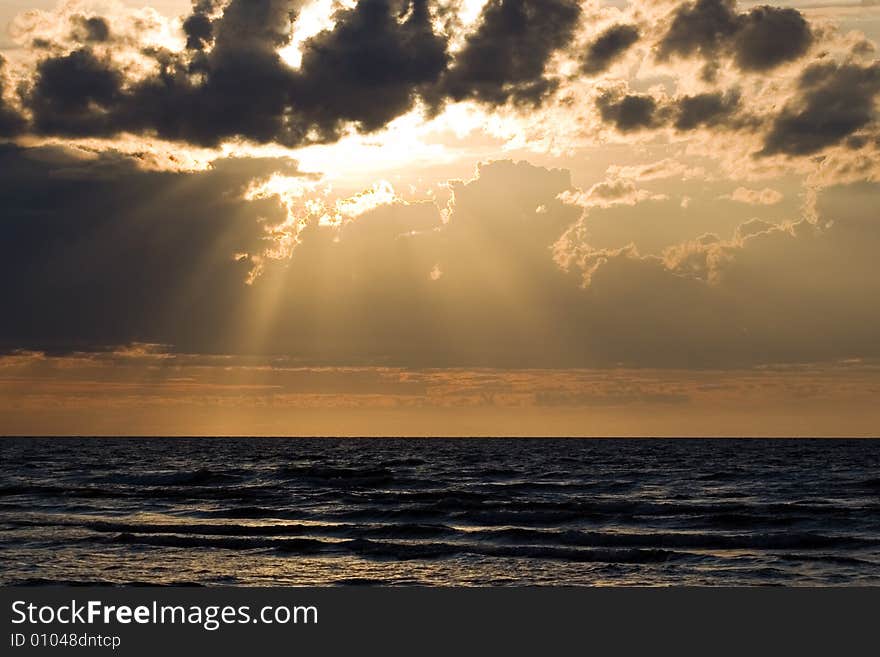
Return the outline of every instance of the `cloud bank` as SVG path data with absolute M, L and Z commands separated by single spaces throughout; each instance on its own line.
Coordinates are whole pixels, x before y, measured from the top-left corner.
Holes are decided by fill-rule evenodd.
M 880 356 L 877 337 L 880 285 L 873 273 L 880 244 L 880 224 L 852 209 L 854 194 L 875 195 L 873 183 L 829 192 L 820 198 L 818 221 L 803 219 L 783 225 L 745 219 L 732 237 L 709 235 L 665 249 L 662 254 L 640 254 L 634 246 L 596 249 L 590 246 L 591 205 L 614 203 L 638 213 L 652 201 L 631 185 L 612 181 L 584 192 L 573 187 L 568 171 L 503 160 L 482 165 L 473 180 L 449 182 L 453 196 L 444 217 L 435 203 L 378 202 L 338 223 L 307 222 L 292 257 L 269 267 L 253 285 L 244 285 L 252 253 L 261 253 L 270 233 L 254 219 L 254 213 L 283 224 L 287 212 L 278 196 L 245 199 L 247 181 L 279 170 L 298 175 L 285 161 L 220 160 L 207 172 L 179 173 L 143 172 L 134 165 L 54 150 L 6 147 L 2 153 L 5 174 L 0 185 L 4 232 L 16 245 L 1 265 L 5 285 L 0 340 L 6 349 L 85 350 L 132 342 L 162 343 L 189 352 L 240 353 L 244 350 L 289 354 L 305 363 L 435 366 L 553 367 L 626 365 L 669 367 L 747 366 L 762 363 Z
M 324 23 L 304 26 L 307 5 L 293 0 L 197 0 L 188 16 L 171 23 L 146 10 L 117 9 L 102 16 L 75 2 L 51 14 L 28 14 L 14 28 L 22 48 L 0 61 L 0 231 L 12 247 L 4 258 L 0 344 L 4 350 L 86 351 L 133 343 L 164 344 L 188 353 L 282 353 L 310 364 L 389 364 L 412 367 L 744 367 L 764 363 L 876 357 L 880 348 L 875 263 L 880 233 L 876 219 L 879 67 L 862 38 L 810 23 L 799 10 L 761 7 L 741 11 L 732 0 L 644 3 L 621 9 L 567 0 L 488 0 L 468 23 L 453 2 L 372 0 L 337 4 Z M 478 109 L 485 126 L 527 141 L 531 130 L 595 141 L 613 161 L 588 180 L 567 169 L 507 159 L 482 163 L 470 179 L 445 179 L 427 196 L 406 198 L 388 179 L 334 201 L 289 157 L 228 157 L 220 147 L 237 140 L 287 148 L 337 142 L 353 132 L 376 133 L 403 116 L 439 117 L 459 104 Z M 636 220 L 652 227 L 653 240 L 619 239 Z M 165 166 L 151 166 L 149 146 L 174 143 Z M 560 147 L 570 164 L 585 160 L 579 143 Z M 205 166 L 189 166 L 188 153 L 209 148 Z M 600 233 L 615 218 L 622 227 Z
M 74 5 L 42 20 L 24 20 L 15 32 L 28 55 L 16 68 L 16 85 L 7 84 L 0 110 L 0 136 L 107 138 L 125 134 L 211 148 L 236 140 L 290 147 L 334 142 L 350 132 L 372 133 L 416 109 L 431 117 L 453 103 L 472 102 L 489 112 L 512 109 L 525 115 L 542 106 L 580 110 L 624 134 L 652 130 L 733 130 L 754 136 L 753 154 L 804 157 L 839 145 L 851 149 L 876 139 L 877 67 L 865 42 L 848 40 L 825 26 L 814 27 L 797 9 L 766 6 L 740 11 L 734 0 L 697 0 L 682 3 L 636 4 L 624 11 L 571 0 L 488 0 L 471 23 L 460 20 L 458 4 L 439 0 L 365 0 L 337 5 L 318 30 L 303 22 L 310 4 L 301 0 L 196 0 L 191 13 L 175 24 L 120 9 L 114 16 L 88 15 Z M 623 60 L 633 69 L 675 71 L 677 93 L 633 92 L 607 72 Z M 771 88 L 758 83 L 771 71 L 786 81 Z M 697 81 L 687 80 L 689 62 L 700 63 L 702 73 Z M 731 85 L 730 66 L 743 80 Z M 588 118 L 581 127 L 587 133 L 594 128 Z M 285 55 L 293 48 L 296 62 Z

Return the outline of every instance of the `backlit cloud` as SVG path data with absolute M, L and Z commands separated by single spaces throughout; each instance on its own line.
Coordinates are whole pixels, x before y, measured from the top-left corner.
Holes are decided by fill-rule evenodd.
M 749 367 L 763 363 L 878 357 L 875 262 L 880 239 L 875 218 L 880 138 L 876 113 L 880 76 L 869 39 L 795 8 L 738 6 L 731 0 L 701 0 L 610 6 L 596 2 L 511 0 L 466 3 L 401 0 L 303 3 L 297 0 L 198 0 L 186 16 L 78 0 L 50 12 L 31 12 L 16 18 L 0 72 L 0 231 L 12 247 L 4 261 L 0 342 L 5 350 L 90 353 L 122 344 L 167 344 L 169 352 L 282 354 L 304 364 L 429 367 Z M 548 406 L 569 397 L 549 390 Z

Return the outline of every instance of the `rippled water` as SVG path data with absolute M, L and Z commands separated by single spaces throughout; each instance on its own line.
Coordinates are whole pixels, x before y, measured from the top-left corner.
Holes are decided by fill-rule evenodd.
M 510 584 L 782 584 L 787 585 L 880 584 L 880 441 L 756 440 L 470 440 L 202 439 L 2 439 L 0 449 L 0 584 L 48 583 L 351 584 L 362 583 L 487 585 Z

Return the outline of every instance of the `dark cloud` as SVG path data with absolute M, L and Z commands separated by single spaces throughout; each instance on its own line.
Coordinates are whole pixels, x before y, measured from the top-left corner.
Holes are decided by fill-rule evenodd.
M 602 120 L 608 123 L 612 123 L 620 132 L 628 132 L 656 126 L 660 123 L 659 108 L 658 102 L 652 96 L 639 94 L 628 94 L 620 96 L 607 91 L 596 100 Z
M 33 89 L 27 94 L 26 103 L 34 112 L 34 129 L 43 134 L 107 136 L 124 132 L 155 134 L 165 139 L 210 146 L 238 136 L 262 143 L 275 142 L 291 146 L 336 139 L 345 125 L 353 122 L 361 131 L 374 131 L 410 109 L 421 91 L 437 82 L 447 65 L 446 39 L 434 33 L 426 0 L 414 0 L 402 4 L 388 0 L 362 0 L 354 8 L 338 10 L 334 28 L 305 41 L 301 69 L 291 69 L 277 52 L 290 41 L 296 3 L 291 0 L 232 0 L 217 19 L 210 16 L 217 10 L 211 2 L 198 2 L 186 24 L 189 53 L 153 52 L 159 73 L 133 83 L 126 83 L 124 72 L 86 46 L 68 55 L 47 58 L 39 64 Z
M 80 136 L 110 136 L 123 132 L 154 134 L 165 139 L 213 147 L 223 140 L 239 136 L 259 142 L 301 143 L 304 130 L 289 118 L 289 97 L 293 72 L 282 61 L 276 50 L 290 40 L 292 3 L 288 0 L 233 0 L 212 27 L 213 47 L 209 53 L 197 52 L 188 60 L 185 55 L 161 51 L 153 52 L 159 73 L 128 85 L 124 73 L 108 59 L 99 57 L 89 48 L 82 48 L 68 55 L 45 59 L 38 66 L 35 85 L 25 100 L 34 112 L 34 127 L 38 133 Z M 195 9 L 199 16 L 212 9 L 209 3 L 199 3 Z
M 628 49 L 638 41 L 640 35 L 637 27 L 633 25 L 617 24 L 607 29 L 589 44 L 586 55 L 583 62 L 582 69 L 585 73 L 592 75 L 603 72 Z
M 265 234 L 256 216 L 277 222 L 284 218 L 276 203 L 242 201 L 241 192 L 249 179 L 277 169 L 296 176 L 280 161 L 229 160 L 217 162 L 211 170 L 195 174 L 140 171 L 135 160 L 109 154 L 100 155 L 50 148 L 30 149 L 0 145 L 0 206 L 0 226 L 4 239 L 15 245 L 0 264 L 0 275 L 9 283 L 0 290 L 0 303 L 5 309 L 0 320 L 0 341 L 4 346 L 30 344 L 62 349 L 124 343 L 141 336 L 212 350 L 234 330 L 237 314 L 246 307 L 248 288 L 243 282 L 250 264 L 232 259 L 235 252 L 259 250 Z M 215 331 L 206 330 L 214 322 Z
M 374 132 L 413 108 L 420 99 L 434 112 L 446 102 L 471 99 L 490 104 L 538 104 L 559 85 L 545 70 L 552 54 L 569 46 L 582 10 L 576 0 L 492 0 L 484 6 L 477 26 L 454 56 L 448 50 L 447 36 L 436 31 L 428 0 L 364 0 L 336 11 L 334 26 L 303 43 L 301 67 L 288 67 L 277 51 L 290 42 L 299 0 L 197 0 L 183 24 L 188 49 L 179 53 L 156 48 L 141 51 L 155 60 L 155 73 L 133 80 L 124 67 L 99 44 L 113 39 L 107 19 L 77 15 L 73 20 L 79 46 L 70 53 L 48 55 L 37 66 L 32 81 L 20 87 L 21 103 L 33 116 L 29 125 L 6 105 L 0 107 L 0 130 L 7 135 L 30 131 L 39 135 L 111 137 L 126 132 L 210 147 L 235 138 L 294 147 L 337 140 L 347 129 Z M 659 57 L 702 55 L 710 76 L 719 57 L 730 56 L 742 70 L 764 70 L 805 53 L 813 38 L 809 26 L 797 11 L 763 6 L 739 15 L 732 0 L 696 0 L 679 7 L 658 47 Z M 673 123 L 681 131 L 703 126 L 743 127 L 735 95 L 712 92 L 670 101 L 654 99 L 644 94 L 603 94 L 598 101 L 601 118 L 625 132 Z M 590 44 L 581 64 L 588 75 L 605 69 L 639 38 L 635 25 L 613 25 Z M 810 121 L 810 108 L 787 107 L 768 139 L 766 152 L 810 153 L 812 147 L 779 145 L 777 135 Z M 861 127 L 864 106 L 842 108 Z M 840 130 L 853 132 L 835 121 L 818 132 Z M 821 92 L 807 90 L 802 105 Z
M 718 55 L 722 48 L 736 33 L 739 28 L 738 16 L 736 10 L 736 0 L 697 0 L 682 5 L 675 11 L 669 29 L 658 44 L 658 56 L 662 59 L 666 59 L 673 55 L 687 57 L 699 54 L 708 59 L 712 59 Z
M 296 0 L 230 0 L 223 10 L 222 17 L 214 23 L 215 41 L 215 48 L 230 49 L 241 47 L 269 49 L 276 49 L 289 43 L 296 14 L 295 9 L 301 4 Z M 208 3 L 197 3 L 195 7 L 196 13 Z
M 120 60 L 94 45 L 112 38 L 108 22 L 100 17 L 74 17 L 74 37 L 81 45 L 71 53 L 47 55 L 36 67 L 32 83 L 22 89 L 22 102 L 33 114 L 32 131 L 41 135 L 109 137 L 126 132 L 211 147 L 233 138 L 292 146 L 337 140 L 349 126 L 364 132 L 374 131 L 413 108 L 420 96 L 435 110 L 446 100 L 472 98 L 488 103 L 537 102 L 557 84 L 543 75 L 550 55 L 568 44 L 581 11 L 576 0 L 493 0 L 484 9 L 478 29 L 468 37 L 451 70 L 446 36 L 436 32 L 428 0 L 361 0 L 352 7 L 337 8 L 333 28 L 318 33 L 303 44 L 301 66 L 295 70 L 284 62 L 277 51 L 289 43 L 300 4 L 298 0 L 195 0 L 191 14 L 182 22 L 188 49 L 179 53 L 152 47 L 141 52 L 155 60 L 155 73 L 132 80 Z
M 780 153 L 792 156 L 808 155 L 841 142 L 876 119 L 875 100 L 880 90 L 880 67 L 877 63 L 864 67 L 854 64 L 828 62 L 811 65 L 803 72 L 799 82 L 799 96 L 789 103 L 774 120 L 768 133 L 765 137 L 762 154 L 775 154 Z
M 361 0 L 354 8 L 337 11 L 335 29 L 317 35 L 304 44 L 301 72 L 294 78 L 291 101 L 295 112 L 300 113 L 309 125 L 317 126 L 323 134 L 333 136 L 344 122 L 355 122 L 365 131 L 375 130 L 412 108 L 418 91 L 436 82 L 447 66 L 447 51 L 445 39 L 433 31 L 427 0 L 414 0 L 404 6 L 407 13 L 402 17 L 394 10 L 398 5 L 387 0 Z
M 298 125 L 288 111 L 291 72 L 274 50 L 258 41 L 235 45 L 223 44 L 219 41 L 210 54 L 198 59 L 190 66 L 171 55 L 159 56 L 160 73 L 133 86 L 115 112 L 116 128 L 139 133 L 154 132 L 164 139 L 187 142 L 207 146 L 215 146 L 222 141 L 239 136 L 261 143 L 276 142 L 292 146 L 303 142 L 304 129 Z
M 501 104 L 511 100 L 517 103 L 537 104 L 559 84 L 545 76 L 545 68 L 552 54 L 570 43 L 581 9 L 576 0 L 489 0 L 481 14 L 479 26 L 467 39 L 445 81 L 444 90 L 449 98 L 458 101 L 470 98 L 486 103 Z
M 24 131 L 26 125 L 24 120 L 21 116 L 14 108 L 10 106 L 5 96 L 6 88 L 6 80 L 4 76 L 5 59 L 0 55 L 0 139 L 12 137 L 17 135 Z
M 103 17 L 87 17 L 80 15 L 76 15 L 71 20 L 73 27 L 73 38 L 78 41 L 83 42 L 105 42 L 110 40 L 110 28 L 108 22 Z
M 183 25 L 183 29 L 187 36 L 186 48 L 193 50 L 202 50 L 212 43 L 213 37 L 213 28 L 211 19 L 203 13 L 193 13 L 184 20 Z
M 675 120 L 674 125 L 677 130 L 685 131 L 704 126 L 715 126 L 728 121 L 738 110 L 740 106 L 740 95 L 737 90 L 725 92 L 712 92 L 682 97 L 676 100 Z
M 182 26 L 187 38 L 186 47 L 191 50 L 203 50 L 212 44 L 214 39 L 212 15 L 216 9 L 217 3 L 213 0 L 194 0 L 192 13 L 184 19 Z
M 662 61 L 674 55 L 682 57 L 701 56 L 709 62 L 709 77 L 719 57 L 731 57 L 740 69 L 746 71 L 766 71 L 788 61 L 794 60 L 806 53 L 814 38 L 809 25 L 800 12 L 794 9 L 765 6 L 753 8 L 747 13 L 737 13 L 735 0 L 694 0 L 679 7 L 674 14 L 668 30 L 656 47 L 658 56 Z
M 598 97 L 597 104 L 602 120 L 613 125 L 622 132 L 672 125 L 677 131 L 689 131 L 704 127 L 731 130 L 755 127 L 759 122 L 756 118 L 745 113 L 742 107 L 740 90 L 735 89 L 669 98 L 658 99 L 644 94 L 606 92 Z
M 99 57 L 87 46 L 63 56 L 43 60 L 37 67 L 36 82 L 26 101 L 34 116 L 34 126 L 38 132 L 74 136 L 108 135 L 115 133 L 114 112 L 123 99 L 122 87 L 125 77 L 110 61 Z
M 733 50 L 736 64 L 744 71 L 764 71 L 800 57 L 806 53 L 814 38 L 809 25 L 801 13 L 794 9 L 764 6 L 755 8 L 740 18 L 740 26 L 733 41 Z

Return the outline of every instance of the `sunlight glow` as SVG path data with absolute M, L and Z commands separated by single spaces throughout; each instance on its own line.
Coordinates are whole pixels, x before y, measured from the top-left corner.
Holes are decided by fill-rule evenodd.
M 323 31 L 332 29 L 335 24 L 334 11 L 338 3 L 333 0 L 314 0 L 303 7 L 296 19 L 290 43 L 278 51 L 282 59 L 291 67 L 297 69 L 301 66 L 302 56 L 302 46 L 305 41 Z
M 335 205 L 338 213 L 350 218 L 356 218 L 367 212 L 380 206 L 390 204 L 398 200 L 393 187 L 388 181 L 382 180 L 374 184 L 371 188 L 349 198 L 337 200 Z
M 300 234 L 309 225 L 315 223 L 324 228 L 340 227 L 347 221 L 352 221 L 364 214 L 381 206 L 400 201 L 391 183 L 386 180 L 380 180 L 367 189 L 348 197 L 337 199 L 331 203 L 323 199 L 330 195 L 332 187 L 327 185 L 320 189 L 321 181 L 274 174 L 267 178 L 253 180 L 243 195 L 246 200 L 255 200 L 276 198 L 285 210 L 286 218 L 281 223 L 265 226 L 269 246 L 260 254 L 236 253 L 235 260 L 248 259 L 254 264 L 245 282 L 252 285 L 265 271 L 266 260 L 282 260 L 291 258 L 295 249 L 300 243 Z

